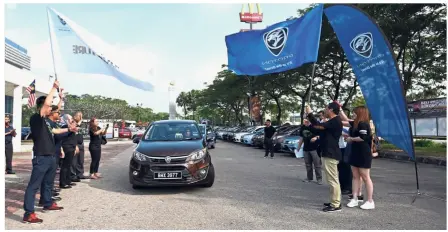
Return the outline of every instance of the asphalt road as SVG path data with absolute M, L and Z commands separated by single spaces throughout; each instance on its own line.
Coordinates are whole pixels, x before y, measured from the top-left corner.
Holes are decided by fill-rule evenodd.
M 104 162 L 100 170 L 105 178 L 96 181 L 88 180 L 61 194 L 63 198 L 60 204 L 66 208 L 62 212 L 38 213 L 45 222 L 39 225 L 28 225 L 20 222 L 24 210 L 19 210 L 11 217 L 6 217 L 6 229 L 13 229 L 199 229 L 290 229 L 294 230 L 313 229 L 372 229 L 433 229 L 446 230 L 446 168 L 429 165 L 419 165 L 421 191 L 425 196 L 418 197 L 415 203 L 411 204 L 412 198 L 416 190 L 414 168 L 413 164 L 379 159 L 374 160 L 372 175 L 374 186 L 376 210 L 366 211 L 356 208 L 351 209 L 344 207 L 341 212 L 325 213 L 321 211 L 322 203 L 328 202 L 329 190 L 327 184 L 320 186 L 314 183 L 304 183 L 300 180 L 306 176 L 303 160 L 294 158 L 286 154 L 277 154 L 275 159 L 262 159 L 263 152 L 257 149 L 218 141 L 217 148 L 211 151 L 216 173 L 215 185 L 211 188 L 153 188 L 133 191 L 128 180 L 128 165 L 133 145 L 118 155 Z M 346 197 L 342 202 L 347 203 Z

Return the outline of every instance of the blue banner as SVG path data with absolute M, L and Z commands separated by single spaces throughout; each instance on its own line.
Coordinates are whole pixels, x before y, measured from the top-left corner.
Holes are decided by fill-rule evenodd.
M 65 66 L 66 71 L 71 72 L 91 74 L 101 74 L 115 77 L 116 79 L 125 84 L 146 91 L 153 91 L 153 85 L 151 84 L 132 77 L 120 71 L 119 66 L 102 54 L 101 54 L 82 40 L 69 24 L 69 19 L 63 16 L 52 9 L 48 9 L 48 14 L 50 33 L 52 36 L 52 48 L 58 52 L 63 63 L 57 63 Z
M 401 77 L 390 45 L 378 25 L 366 14 L 354 7 L 345 5 L 335 5 L 325 9 L 325 13 L 334 30 L 351 66 L 359 84 L 370 112 L 378 134 L 384 139 L 407 152 L 410 157 L 414 159 L 413 139 L 411 130 L 409 117 Z
M 250 75 L 254 76 L 285 71 L 299 67 L 306 63 L 316 62 L 318 54 L 320 38 L 323 9 L 323 4 L 320 4 L 301 18 L 281 22 L 270 26 L 263 30 L 255 30 L 229 35 L 225 37 L 228 53 L 228 67 L 238 75 Z

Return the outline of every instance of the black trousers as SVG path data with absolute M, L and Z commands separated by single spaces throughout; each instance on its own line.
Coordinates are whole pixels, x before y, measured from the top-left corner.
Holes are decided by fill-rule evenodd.
M 91 145 L 90 144 L 89 149 L 91 156 L 90 174 L 93 174 L 98 173 L 99 165 L 101 157 L 101 145 Z
M 342 191 L 352 191 L 352 175 L 351 166 L 347 163 L 344 162 L 344 158 L 339 162 L 338 167 L 338 169 L 340 186 Z M 342 154 L 344 155 L 345 151 L 345 149 L 341 149 Z
M 271 157 L 274 157 L 274 146 L 273 142 L 271 138 L 266 138 L 264 139 L 265 149 L 265 156 L 268 156 L 269 152 L 271 155 Z
M 60 186 L 63 186 L 70 185 L 72 181 L 71 180 L 71 169 L 73 161 L 75 150 L 70 147 L 70 148 L 63 147 L 65 155 L 64 159 L 63 160 L 60 172 Z
M 73 159 L 71 170 L 71 176 L 72 180 L 82 178 L 84 175 L 84 156 L 85 152 L 84 149 L 80 149 L 79 152 Z
M 13 151 L 13 147 L 12 143 L 7 143 L 6 145 L 5 143 L 5 148 L 6 164 L 6 171 L 12 171 L 12 165 Z

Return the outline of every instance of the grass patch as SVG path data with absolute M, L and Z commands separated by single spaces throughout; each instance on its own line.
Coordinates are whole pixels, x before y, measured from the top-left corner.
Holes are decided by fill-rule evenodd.
M 416 142 L 415 140 L 415 151 L 417 156 L 425 156 L 442 157 L 446 157 L 447 148 L 446 147 L 446 143 L 437 143 L 430 141 L 430 144 L 426 141 L 422 142 L 418 142 L 421 140 L 417 140 Z M 392 144 L 386 142 L 382 142 L 381 145 L 381 151 L 403 151 Z

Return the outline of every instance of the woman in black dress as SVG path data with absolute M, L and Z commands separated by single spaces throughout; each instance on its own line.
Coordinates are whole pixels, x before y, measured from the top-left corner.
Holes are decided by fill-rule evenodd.
M 352 168 L 353 180 L 352 189 L 353 197 L 347 205 L 347 207 L 354 207 L 358 206 L 358 195 L 362 180 L 366 186 L 367 196 L 367 201 L 360 207 L 363 209 L 374 209 L 375 207 L 373 199 L 373 184 L 370 177 L 370 171 L 372 160 L 372 154 L 371 150 L 372 140 L 372 134 L 370 126 L 370 118 L 368 109 L 363 106 L 354 108 L 354 120 L 350 122 L 342 111 L 341 116 L 344 126 L 350 126 L 349 135 L 346 141 L 352 145 L 349 163 Z
M 89 147 L 89 151 L 91 155 L 90 176 L 91 179 L 96 179 L 101 178 L 101 177 L 98 172 L 100 160 L 101 158 L 101 144 L 102 136 L 106 134 L 107 128 L 107 126 L 105 129 L 101 129 L 98 125 L 98 121 L 95 117 L 90 120 L 89 130 L 90 140 Z

